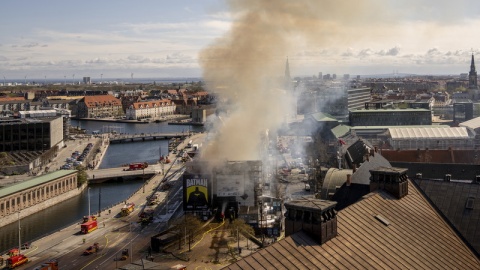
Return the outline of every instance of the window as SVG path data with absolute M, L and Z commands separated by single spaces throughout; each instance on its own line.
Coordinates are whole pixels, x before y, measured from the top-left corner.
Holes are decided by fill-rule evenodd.
M 471 197 L 467 198 L 467 199 L 465 207 L 467 209 L 473 210 L 474 208 L 474 203 L 475 199 L 474 197 Z

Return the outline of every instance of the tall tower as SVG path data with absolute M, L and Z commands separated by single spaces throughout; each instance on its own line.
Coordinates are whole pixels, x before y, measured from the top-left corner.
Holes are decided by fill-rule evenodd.
M 291 81 L 290 71 L 289 68 L 289 64 L 288 57 L 287 57 L 285 70 L 285 74 L 284 76 L 286 81 Z
M 474 61 L 474 56 L 472 52 L 470 71 L 469 74 L 469 83 L 468 88 L 471 89 L 478 89 L 477 80 L 477 74 Z

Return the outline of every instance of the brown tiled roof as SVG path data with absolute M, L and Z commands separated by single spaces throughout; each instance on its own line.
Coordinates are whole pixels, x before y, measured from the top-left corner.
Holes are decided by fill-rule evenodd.
M 85 96 L 83 100 L 84 100 L 85 105 L 90 108 L 98 107 L 111 106 L 121 106 L 121 101 L 113 96 L 109 95 L 97 95 L 93 96 Z
M 480 161 L 480 151 L 476 150 L 409 150 L 386 150 L 381 150 L 381 155 L 385 157 L 389 162 L 410 162 L 433 163 L 440 163 L 461 164 L 459 163 L 478 164 Z
M 202 91 L 198 92 L 192 95 L 196 96 L 200 96 L 198 97 L 203 96 L 207 96 L 208 94 L 209 93 L 205 91 Z
M 0 97 L 0 101 L 22 101 L 27 100 L 23 97 L 14 97 L 6 96 L 4 97 Z
M 409 182 L 409 193 L 405 198 L 398 200 L 384 191 L 377 191 L 369 194 L 362 200 L 338 212 L 338 235 L 321 246 L 304 232 L 298 232 L 230 265 L 225 269 L 381 269 L 480 269 L 480 261 L 431 206 L 416 188 Z M 388 226 L 376 219 L 378 214 L 389 222 Z
M 140 108 L 142 105 L 145 109 L 147 105 L 149 108 L 158 107 L 169 106 L 174 104 L 168 99 L 162 99 L 164 100 L 149 101 L 143 102 L 139 102 L 133 103 L 134 110 L 135 109 L 140 109 Z

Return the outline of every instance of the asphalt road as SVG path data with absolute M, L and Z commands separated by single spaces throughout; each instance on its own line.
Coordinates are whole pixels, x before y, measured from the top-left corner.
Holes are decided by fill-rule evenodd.
M 42 263 L 54 259 L 58 259 L 61 269 L 113 269 L 145 257 L 150 241 L 150 237 L 160 231 L 166 225 L 166 221 L 173 215 L 174 211 L 166 211 L 167 194 L 172 193 L 167 199 L 171 209 L 173 205 L 179 206 L 179 201 L 181 197 L 180 172 L 170 180 L 174 183 L 172 190 L 160 192 L 156 190 L 164 176 L 159 173 L 145 185 L 145 194 L 141 188 L 128 201 L 135 203 L 135 210 L 128 216 L 120 218 L 118 214 L 123 204 L 116 205 L 109 210 L 102 212 L 100 217 L 97 217 L 98 229 L 86 235 L 80 233 L 80 219 L 78 224 L 70 226 L 48 236 L 33 242 L 31 248 L 24 252 L 28 257 L 30 262 L 16 269 L 34 269 Z M 161 203 L 157 205 L 154 222 L 145 228 L 140 225 L 138 215 L 146 202 L 146 198 L 155 191 L 159 194 Z M 101 247 L 99 252 L 87 256 L 83 255 L 84 250 L 97 241 Z M 127 247 L 130 251 L 130 257 L 127 261 L 114 260 L 121 256 L 121 251 Z M 171 172 L 182 169 L 182 165 L 176 165 Z M 173 193 L 178 195 L 173 199 Z M 85 243 L 82 242 L 85 237 Z

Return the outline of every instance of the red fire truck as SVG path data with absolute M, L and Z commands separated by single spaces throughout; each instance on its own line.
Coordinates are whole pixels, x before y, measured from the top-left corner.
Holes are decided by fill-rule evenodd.
M 130 202 L 126 204 L 121 208 L 121 213 L 120 211 L 121 216 L 128 216 L 132 211 L 133 213 L 135 204 Z
M 89 233 L 94 230 L 97 229 L 97 221 L 95 220 L 90 220 L 82 224 L 81 225 L 81 233 L 85 234 Z
M 128 170 L 139 170 L 144 169 L 148 167 L 148 163 L 144 162 L 146 163 L 133 163 L 129 164 L 129 166 Z
M 24 255 L 23 254 L 20 254 L 12 256 L 6 260 L 6 265 L 7 269 L 12 269 L 23 264 L 28 262 L 28 258 Z

